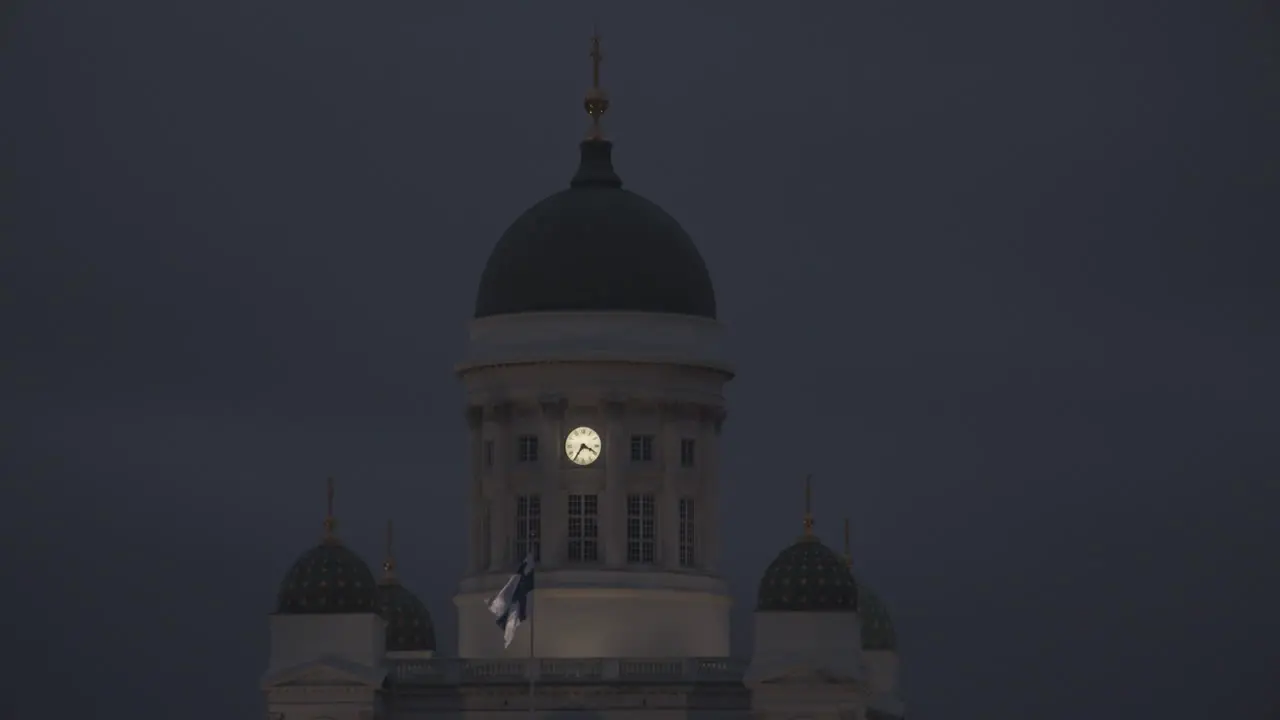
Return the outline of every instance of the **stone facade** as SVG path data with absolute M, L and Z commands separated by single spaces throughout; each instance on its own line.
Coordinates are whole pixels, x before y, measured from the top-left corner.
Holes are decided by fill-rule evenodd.
M 299 561 L 283 588 L 278 614 L 271 616 L 272 650 L 262 685 L 269 720 L 413 720 L 430 716 L 474 720 L 523 717 L 628 720 L 741 720 L 866 720 L 905 715 L 896 693 L 897 655 L 892 647 L 878 647 L 872 658 L 863 654 L 852 574 L 827 548 L 816 545 L 782 557 L 772 600 L 757 602 L 756 643 L 750 658 L 730 658 L 729 591 L 719 574 L 721 431 L 727 415 L 725 389 L 734 376 L 708 270 L 690 236 L 658 206 L 622 188 L 599 126 L 605 95 L 596 87 L 585 103 L 595 127 L 570 186 L 533 206 L 505 232 L 484 268 L 463 361 L 455 368 L 465 393 L 467 475 L 465 552 L 468 561 L 454 598 L 459 640 L 455 653 L 441 653 L 425 638 L 403 653 L 386 639 L 385 596 L 359 597 L 369 612 L 319 612 L 372 582 L 372 575 L 343 549 L 338 569 L 336 539 L 328 536 L 324 563 Z M 537 560 L 528 618 L 507 648 L 487 606 L 528 552 Z M 600 446 L 583 459 L 569 441 L 587 436 Z M 811 549 L 831 561 L 812 573 Z M 592 55 L 599 80 L 598 37 Z

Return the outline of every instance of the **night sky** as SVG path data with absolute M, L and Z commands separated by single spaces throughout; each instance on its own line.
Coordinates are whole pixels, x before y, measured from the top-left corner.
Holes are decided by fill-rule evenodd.
M 855 573 L 888 600 L 900 633 L 908 711 L 915 720 L 1263 717 L 1280 711 L 1278 426 L 1280 182 L 1280 14 L 1274 2 L 1061 2 L 921 0 L 796 3 L 152 0 L 8 1 L 0 53 L 0 324 L 4 343 L 1 535 L 5 588 L 6 717 L 261 718 L 268 617 L 283 572 L 321 536 L 326 476 L 335 476 L 341 536 L 377 565 L 385 519 L 396 520 L 401 577 L 428 602 L 447 653 L 456 646 L 451 598 L 463 567 L 464 431 L 462 394 L 455 377 L 482 264 L 503 229 L 532 203 L 568 185 L 584 131 L 592 20 L 602 32 L 615 164 L 627 186 L 663 206 L 692 234 L 710 267 L 740 373 L 730 389 L 723 475 L 725 573 L 735 592 L 735 652 L 748 653 L 755 584 L 771 558 L 801 531 L 803 475 L 814 472 L 818 532 L 838 549 L 842 517 L 852 517 Z

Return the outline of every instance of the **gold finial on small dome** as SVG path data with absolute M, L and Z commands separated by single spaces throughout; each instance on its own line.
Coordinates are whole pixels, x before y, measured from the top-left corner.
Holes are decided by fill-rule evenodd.
M 805 479 L 805 510 L 803 518 L 803 526 L 804 530 L 803 537 L 810 540 L 813 536 L 814 521 L 811 510 L 811 484 L 812 474 L 808 474 Z
M 602 140 L 604 135 L 601 126 L 601 118 L 607 111 L 609 107 L 609 100 L 607 94 L 600 86 L 600 67 L 603 57 L 600 48 L 600 37 L 598 31 L 593 27 L 591 49 L 589 55 L 592 60 L 592 87 L 587 91 L 584 101 L 584 108 L 592 121 L 592 126 L 588 133 L 587 140 Z
M 324 541 L 328 543 L 334 543 L 338 542 L 336 534 L 337 520 L 334 514 L 334 481 L 331 476 L 327 481 L 327 513 L 324 522 L 324 531 L 325 529 Z
M 383 580 L 384 584 L 396 582 L 395 561 L 393 550 L 393 523 L 389 518 L 386 528 L 386 541 L 385 558 L 383 564 L 384 575 Z

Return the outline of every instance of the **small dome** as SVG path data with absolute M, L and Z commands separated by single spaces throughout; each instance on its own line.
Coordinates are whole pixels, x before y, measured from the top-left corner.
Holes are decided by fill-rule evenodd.
M 362 613 L 377 613 L 379 608 L 378 588 L 371 570 L 360 557 L 333 538 L 327 538 L 321 544 L 307 551 L 294 563 L 281 584 L 277 600 L 277 614 Z
M 805 536 L 779 554 L 768 567 L 759 585 L 757 611 L 785 611 L 814 612 L 818 611 L 855 612 L 858 606 L 858 590 L 854 579 L 841 556 L 811 536 Z
M 896 650 L 896 636 L 887 607 L 877 595 L 864 584 L 858 584 L 858 599 L 861 624 L 861 637 L 864 650 Z
M 474 312 L 476 318 L 505 314 L 548 311 L 627 311 L 716 317 L 716 300 L 709 272 L 695 244 L 678 222 L 654 203 L 625 189 L 612 166 L 610 141 L 590 140 L 581 143 L 581 162 L 569 188 L 552 195 L 527 210 L 506 230 L 492 251 L 481 276 Z
M 380 613 L 387 623 L 386 636 L 386 650 L 390 652 L 419 651 L 434 651 L 436 646 L 434 628 L 429 611 L 420 599 L 400 583 L 384 581 L 379 588 Z

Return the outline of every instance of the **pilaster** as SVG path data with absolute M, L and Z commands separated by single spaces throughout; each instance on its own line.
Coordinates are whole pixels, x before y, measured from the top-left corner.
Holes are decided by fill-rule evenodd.
M 469 447 L 469 469 L 470 476 L 468 504 L 468 572 L 477 572 L 482 569 L 484 540 L 482 535 L 485 531 L 483 517 L 485 502 L 483 484 L 483 477 L 486 470 L 483 463 L 482 453 L 483 443 L 483 407 L 475 405 L 467 407 L 464 414 L 468 429 Z
M 559 567 L 565 564 L 567 552 L 566 546 L 567 520 L 567 495 L 561 478 L 565 465 L 563 445 L 566 431 L 565 418 L 568 402 L 564 397 L 556 395 L 540 398 L 539 402 L 541 410 L 540 425 L 541 443 L 545 443 L 547 449 L 540 456 L 542 483 L 541 487 L 542 509 L 541 565 L 547 567 Z
M 604 401 L 602 408 L 605 421 L 604 453 L 605 469 L 605 486 L 600 508 L 601 524 L 600 530 L 603 536 L 605 564 L 610 567 L 621 567 L 626 565 L 626 496 L 625 477 L 629 444 L 625 420 L 625 403 L 620 400 L 613 399 Z
M 489 519 L 490 545 L 489 572 L 498 571 L 511 566 L 512 536 L 514 528 L 514 502 L 510 490 L 510 474 L 515 455 L 514 440 L 511 430 L 512 408 L 511 403 L 503 402 L 492 405 L 487 414 L 492 422 L 487 425 L 494 441 L 494 464 L 490 471 L 492 475 L 489 498 Z
M 657 509 L 657 526 L 659 535 L 658 560 L 660 567 L 670 570 L 679 568 L 679 499 L 682 493 L 679 482 L 680 462 L 680 445 L 683 434 L 681 427 L 681 405 L 673 403 L 664 403 L 660 408 L 659 460 L 661 464 L 662 486 Z
M 725 408 L 717 406 L 703 406 L 700 410 L 699 452 L 702 456 L 698 461 L 698 471 L 702 493 L 696 509 L 695 528 L 701 547 L 696 547 L 695 552 L 704 555 L 700 563 L 709 572 L 717 572 L 719 568 L 721 534 L 719 485 L 720 481 L 720 435 L 726 416 Z

